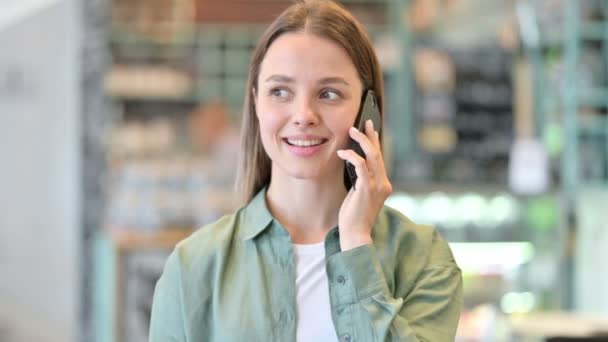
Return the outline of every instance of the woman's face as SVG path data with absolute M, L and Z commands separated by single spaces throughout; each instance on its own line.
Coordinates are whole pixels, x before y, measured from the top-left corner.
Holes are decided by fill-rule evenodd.
M 358 110 L 363 90 L 357 70 L 346 52 L 336 43 L 309 33 L 287 33 L 274 40 L 261 63 L 257 90 L 254 94 L 257 116 L 259 121 L 262 143 L 272 162 L 272 177 L 281 175 L 303 179 L 312 179 L 322 177 L 342 177 L 343 161 L 337 157 L 336 150 L 347 148 L 348 130 L 354 123 Z

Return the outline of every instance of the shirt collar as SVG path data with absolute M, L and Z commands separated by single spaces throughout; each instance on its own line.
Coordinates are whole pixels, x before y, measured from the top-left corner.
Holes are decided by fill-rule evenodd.
M 244 225 L 243 226 L 243 239 L 246 240 L 253 239 L 266 229 L 274 219 L 270 212 L 266 203 L 266 193 L 267 187 L 265 187 L 257 193 L 249 203 L 245 206 L 243 214 Z

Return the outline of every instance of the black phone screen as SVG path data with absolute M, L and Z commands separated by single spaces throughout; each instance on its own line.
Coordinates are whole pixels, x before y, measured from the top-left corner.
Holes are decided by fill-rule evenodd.
M 382 126 L 382 120 L 379 107 L 374 92 L 371 90 L 367 90 L 364 94 L 359 111 L 354 126 L 361 132 L 365 133 L 365 122 L 368 120 L 372 120 L 374 127 L 378 132 L 380 134 Z M 357 177 L 355 167 L 348 162 L 345 162 L 344 183 L 347 190 L 350 190 L 356 183 Z M 365 155 L 361 147 L 356 141 L 349 139 L 349 147 L 362 157 L 365 158 Z

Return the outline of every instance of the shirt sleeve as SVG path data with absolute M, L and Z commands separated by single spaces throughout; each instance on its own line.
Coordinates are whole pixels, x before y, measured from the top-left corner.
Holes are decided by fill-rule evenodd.
M 186 342 L 183 318 L 183 301 L 181 287 L 181 274 L 179 261 L 177 252 L 173 250 L 166 263 L 163 273 L 156 284 L 153 300 L 150 323 L 149 336 L 149 342 Z
M 428 263 L 416 275 L 408 273 L 408 260 L 403 260 L 395 267 L 403 269 L 397 273 L 404 277 L 416 277 L 409 293 L 390 293 L 375 247 L 371 245 L 367 245 L 333 255 L 328 262 L 328 277 L 337 290 L 330 295 L 340 308 L 334 319 L 338 335 L 342 341 L 428 341 L 433 342 L 454 341 L 462 304 L 462 278 L 460 270 L 454 261 L 447 243 L 434 231 Z M 395 279 L 395 283 L 409 281 L 406 279 Z

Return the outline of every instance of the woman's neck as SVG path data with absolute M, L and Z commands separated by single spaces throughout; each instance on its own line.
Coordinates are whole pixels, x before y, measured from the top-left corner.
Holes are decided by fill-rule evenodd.
M 342 178 L 336 179 L 326 179 L 322 181 L 309 179 L 305 180 L 285 177 L 273 177 L 266 193 L 266 200 L 270 211 L 273 215 L 289 232 L 294 243 L 307 244 L 323 241 L 327 232 L 337 225 L 339 210 L 347 193 L 342 184 Z

